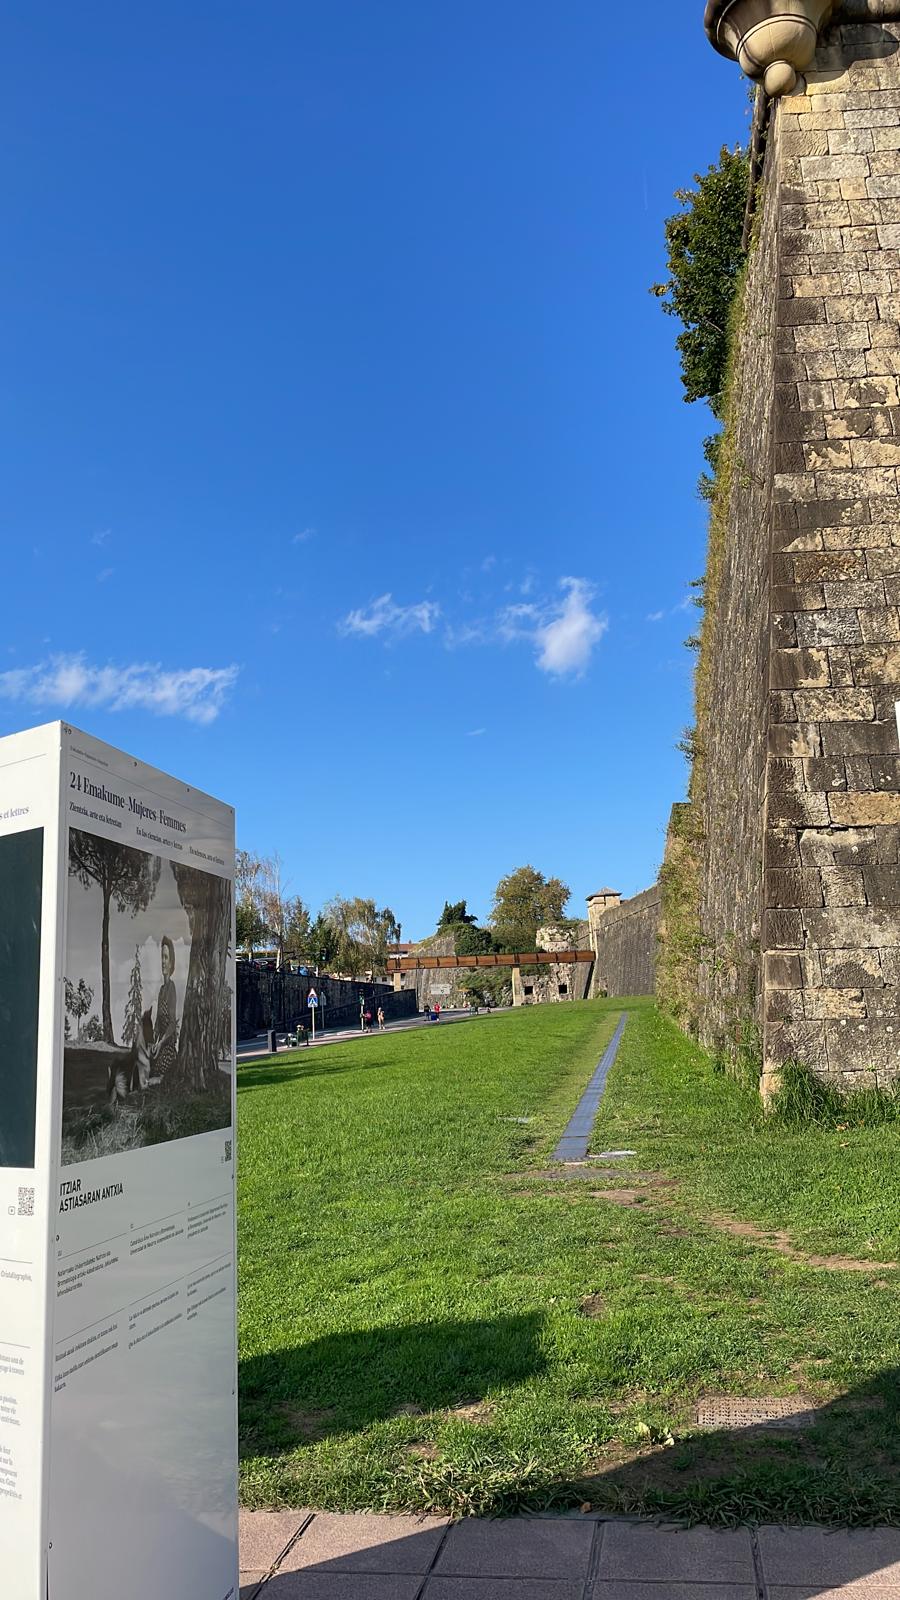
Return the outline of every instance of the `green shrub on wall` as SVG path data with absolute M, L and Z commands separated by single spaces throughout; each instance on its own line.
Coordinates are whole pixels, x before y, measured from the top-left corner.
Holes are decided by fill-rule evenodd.
M 749 180 L 746 151 L 722 149 L 718 163 L 694 179 L 696 187 L 675 194 L 683 208 L 665 223 L 669 279 L 652 290 L 685 326 L 677 341 L 686 401 L 705 399 L 723 429 L 705 441 L 704 453 L 710 471 L 701 475 L 700 492 L 710 507 L 706 572 L 696 585 L 703 618 L 699 633 L 687 642 L 698 652 L 694 683 L 695 723 L 679 745 L 689 762 L 688 802 L 674 806 L 660 879 L 662 899 L 656 994 L 661 1008 L 692 1036 L 699 1031 L 701 961 L 716 960 L 716 952 L 704 950 L 700 916 L 706 774 L 705 765 L 716 609 L 726 542 L 728 515 L 734 472 L 734 421 L 729 397 L 738 387 L 736 371 L 746 258 L 741 243 Z

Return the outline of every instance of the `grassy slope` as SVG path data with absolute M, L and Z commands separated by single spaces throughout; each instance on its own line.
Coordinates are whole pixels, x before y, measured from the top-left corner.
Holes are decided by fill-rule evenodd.
M 694 1220 L 717 1211 L 787 1228 L 805 1246 L 900 1260 L 892 1132 L 777 1134 L 763 1126 L 754 1105 L 645 1004 L 634 1008 L 604 1105 L 595 1146 L 632 1145 L 642 1171 L 659 1167 L 680 1181 L 629 1210 L 592 1198 L 586 1186 L 514 1176 L 545 1161 L 612 1029 L 619 1002 L 546 1008 L 425 1032 L 375 1038 L 241 1071 L 241 1378 L 245 1500 L 251 1504 L 303 1503 L 335 1508 L 444 1506 L 481 1511 L 578 1502 L 638 1509 L 668 1508 L 723 1520 L 755 1512 L 788 1517 L 898 1517 L 894 1425 L 898 1355 L 897 1276 L 816 1272 Z M 690 1402 L 703 1392 L 790 1393 L 799 1389 L 827 1400 L 844 1392 L 885 1401 L 883 1411 L 830 1409 L 809 1439 L 706 1438 L 689 1433 Z M 589 1318 L 580 1309 L 587 1296 L 599 1297 Z

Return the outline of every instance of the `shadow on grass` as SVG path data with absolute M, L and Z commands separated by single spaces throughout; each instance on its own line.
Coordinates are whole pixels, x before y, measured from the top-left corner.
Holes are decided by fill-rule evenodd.
M 477 1404 L 493 1389 L 526 1381 L 543 1371 L 545 1364 L 540 1342 L 542 1319 L 538 1312 L 487 1319 L 387 1327 L 333 1334 L 300 1346 L 240 1361 L 241 1433 L 252 1453 L 276 1454 L 334 1433 L 358 1430 L 381 1420 Z
M 237 1083 L 238 1093 L 251 1089 L 279 1087 L 287 1082 L 361 1071 L 364 1066 L 374 1064 L 361 1062 L 326 1064 L 317 1051 L 312 1053 L 308 1061 L 289 1061 L 283 1065 L 276 1063 L 258 1064 L 242 1066 L 239 1062 L 237 1072 Z

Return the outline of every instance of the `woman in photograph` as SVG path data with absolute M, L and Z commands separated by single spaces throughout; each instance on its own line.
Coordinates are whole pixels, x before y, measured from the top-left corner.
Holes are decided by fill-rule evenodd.
M 155 1074 L 164 1080 L 174 1067 L 176 1056 L 176 1035 L 177 1029 L 176 1002 L 176 991 L 174 981 L 175 961 L 174 944 L 166 934 L 161 941 L 161 968 L 163 980 L 158 994 L 153 1044 L 150 1051 Z

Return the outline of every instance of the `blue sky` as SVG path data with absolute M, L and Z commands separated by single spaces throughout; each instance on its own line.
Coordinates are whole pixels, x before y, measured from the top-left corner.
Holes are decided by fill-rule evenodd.
M 622 30 L 597 3 L 463 0 L 453 6 L 295 0 L 71 6 L 36 2 L 5 19 L 1 147 L 6 245 L 0 264 L 4 620 L 0 665 L 0 733 L 60 715 L 235 804 L 242 845 L 283 855 L 291 888 L 315 907 L 334 893 L 369 894 L 393 907 L 409 937 L 429 932 L 445 898 L 463 898 L 485 915 L 497 877 L 526 861 L 572 884 L 572 912 L 601 884 L 632 893 L 650 882 L 661 857 L 668 808 L 685 787 L 676 741 L 690 716 L 689 583 L 703 568 L 704 512 L 695 492 L 708 416 L 682 402 L 673 343 L 677 328 L 646 291 L 663 270 L 662 226 L 675 190 L 747 129 L 742 80 L 705 42 L 700 1 L 681 9 L 646 0 L 637 28 Z

